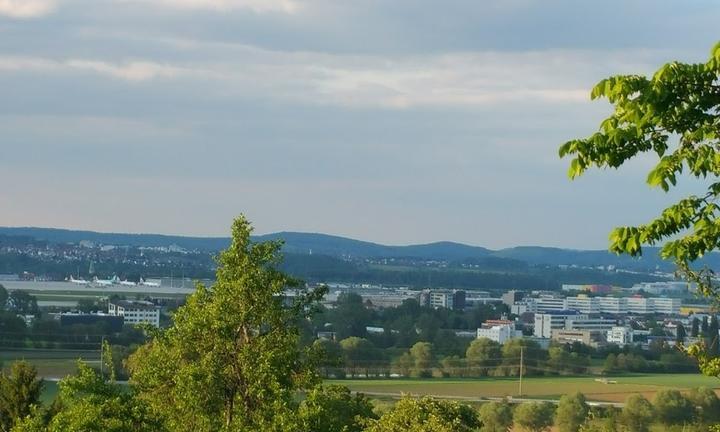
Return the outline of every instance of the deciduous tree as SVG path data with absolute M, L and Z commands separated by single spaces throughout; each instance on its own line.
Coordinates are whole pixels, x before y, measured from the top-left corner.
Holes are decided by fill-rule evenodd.
M 37 369 L 25 361 L 16 361 L 11 365 L 9 374 L 0 373 L 0 426 L 2 431 L 9 431 L 13 425 L 30 414 L 32 407 L 39 403 L 39 399 L 43 386 L 43 380 L 37 377 Z
M 620 422 L 628 432 L 646 432 L 650 430 L 650 426 L 654 418 L 654 411 L 653 407 L 648 400 L 641 395 L 635 394 L 628 397 L 620 415 Z
M 572 395 L 563 395 L 559 401 L 555 416 L 555 424 L 560 432 L 577 432 L 588 416 L 589 408 L 584 395 L 580 393 L 576 393 Z
M 691 402 L 677 390 L 673 389 L 662 389 L 657 392 L 653 400 L 653 404 L 657 418 L 663 423 L 668 425 L 685 423 L 692 420 L 694 410 Z
M 316 432 L 360 432 L 368 419 L 376 418 L 372 405 L 368 398 L 361 394 L 352 394 L 347 387 L 334 385 L 325 387 L 319 386 L 308 392 L 299 408 L 298 413 L 302 430 Z
M 479 417 L 482 423 L 481 432 L 507 432 L 513 421 L 513 414 L 510 405 L 506 402 L 489 402 L 482 405 L 479 410 Z
M 707 62 L 695 64 L 672 62 L 664 65 L 651 77 L 636 75 L 623 75 L 610 77 L 599 82 L 590 93 L 593 99 L 604 97 L 614 106 L 614 112 L 600 124 L 600 130 L 587 138 L 568 141 L 559 148 L 560 157 L 571 156 L 569 175 L 573 179 L 591 168 L 618 168 L 630 159 L 645 153 L 654 154 L 658 161 L 647 176 L 647 183 L 652 187 L 659 187 L 666 192 L 675 187 L 680 176 L 684 174 L 707 181 L 707 190 L 701 195 L 686 196 L 662 211 L 657 218 L 643 225 L 617 227 L 610 233 L 610 251 L 640 256 L 644 245 L 661 244 L 660 256 L 675 261 L 680 272 L 688 279 L 698 284 L 698 290 L 704 295 L 717 298 L 719 293 L 711 270 L 692 267 L 693 262 L 720 245 L 720 150 L 720 42 L 712 50 Z M 690 347 L 689 352 L 700 360 L 704 373 L 711 375 L 720 375 L 720 361 L 702 345 Z
M 469 406 L 455 402 L 438 400 L 426 397 L 421 399 L 414 399 L 406 396 L 398 402 L 394 408 L 387 412 L 378 420 L 370 421 L 368 426 L 365 430 L 369 432 L 467 432 L 475 430 L 480 426 L 480 422 L 475 411 Z
M 175 314 L 173 327 L 156 333 L 151 340 L 129 358 L 131 382 L 151 407 L 162 414 L 171 430 L 215 431 L 222 430 L 271 430 L 294 420 L 294 398 L 297 390 L 313 386 L 317 381 L 317 374 L 298 345 L 298 329 L 295 323 L 312 312 L 312 307 L 323 293 L 300 291 L 290 304 L 284 297 L 285 289 L 297 286 L 297 282 L 275 269 L 280 259 L 281 242 L 251 242 L 251 226 L 243 216 L 233 223 L 231 245 L 219 255 L 216 281 L 212 287 L 198 284 L 196 290 Z

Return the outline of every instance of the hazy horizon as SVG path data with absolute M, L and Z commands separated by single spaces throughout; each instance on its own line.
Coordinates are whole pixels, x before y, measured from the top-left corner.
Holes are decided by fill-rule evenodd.
M 607 101 L 589 101 L 590 87 L 606 76 L 624 73 L 650 74 L 667 61 L 703 62 L 718 36 L 713 31 L 720 4 L 709 0 L 688 2 L 618 1 L 584 4 L 567 0 L 455 1 L 380 0 L 358 3 L 323 0 L 23 0 L 0 1 L 0 83 L 4 91 L 0 122 L 3 141 L 0 162 L 0 226 L 57 227 L 104 232 L 137 232 L 226 237 L 234 216 L 244 212 L 261 234 L 281 231 L 318 232 L 386 244 L 410 244 L 451 241 L 493 248 L 534 245 L 579 249 L 605 249 L 611 227 L 646 222 L 677 197 L 696 189 L 697 183 L 686 180 L 670 195 L 644 184 L 652 159 L 645 156 L 616 171 L 593 171 L 573 183 L 566 178 L 568 161 L 558 159 L 557 148 L 567 140 L 592 134 L 609 110 Z

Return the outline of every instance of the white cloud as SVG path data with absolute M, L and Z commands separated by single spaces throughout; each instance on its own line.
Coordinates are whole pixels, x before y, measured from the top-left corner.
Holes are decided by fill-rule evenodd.
M 116 0 L 125 3 L 147 3 L 152 5 L 179 9 L 194 10 L 209 10 L 222 12 L 226 11 L 246 9 L 256 13 L 269 13 L 273 12 L 288 13 L 294 13 L 299 9 L 300 5 L 297 0 Z
M 13 18 L 20 19 L 24 19 L 40 17 L 50 13 L 56 8 L 56 2 L 53 0 L 0 0 L 0 16 L 4 15 Z
M 130 81 L 142 81 L 157 78 L 168 78 L 176 76 L 184 71 L 182 68 L 165 65 L 147 61 L 131 62 L 119 65 L 106 62 L 89 60 L 69 60 L 63 64 L 71 68 L 83 70 L 88 70 L 112 77 Z
M 148 39 L 147 43 L 155 43 L 184 54 L 185 60 L 160 62 L 151 60 L 116 62 L 94 59 L 77 59 L 53 60 L 42 58 L 0 57 L 0 70 L 53 70 L 67 73 L 88 72 L 132 82 L 162 79 L 183 79 L 192 82 L 191 88 L 201 89 L 210 97 L 221 99 L 246 97 L 314 105 L 401 109 L 413 107 L 466 107 L 521 103 L 573 104 L 587 102 L 591 86 L 606 75 L 627 69 L 634 71 L 650 70 L 647 65 L 656 64 L 653 53 L 617 51 L 593 52 L 562 50 L 539 52 L 467 52 L 405 56 L 354 55 L 275 51 L 240 44 L 195 42 L 171 39 Z
M 134 61 L 122 63 L 113 63 L 104 61 L 81 59 L 55 60 L 31 57 L 0 57 L 0 71 L 61 71 L 70 72 L 75 71 L 92 72 L 114 78 L 129 81 L 142 81 L 160 78 L 169 78 L 184 74 L 190 74 L 194 72 L 190 69 L 147 61 Z

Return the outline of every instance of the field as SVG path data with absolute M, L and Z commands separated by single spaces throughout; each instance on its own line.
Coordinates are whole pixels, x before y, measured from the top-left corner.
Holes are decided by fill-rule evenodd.
M 639 392 L 650 399 L 658 389 L 673 388 L 682 390 L 702 386 L 720 389 L 720 380 L 695 374 L 639 374 L 613 377 L 607 377 L 608 380 L 618 382 L 612 384 L 595 381 L 596 377 L 535 377 L 523 379 L 523 397 L 541 399 L 557 399 L 561 395 L 578 391 L 584 393 L 589 401 L 622 402 L 631 394 Z M 428 395 L 452 399 L 475 400 L 494 397 L 518 396 L 518 380 L 505 378 L 484 378 L 480 379 L 401 379 L 368 380 L 360 379 L 332 380 L 327 383 L 346 385 L 352 390 L 362 392 L 374 397 L 387 398 L 397 397 L 404 393 L 415 395 Z
M 99 362 L 99 351 L 73 350 L 55 350 L 27 349 L 29 350 L 0 351 L 0 360 L 4 367 L 9 367 L 13 360 L 25 360 L 34 365 L 38 370 L 39 375 L 46 378 L 62 378 L 76 372 L 77 359 L 81 358 L 90 365 L 97 365 Z

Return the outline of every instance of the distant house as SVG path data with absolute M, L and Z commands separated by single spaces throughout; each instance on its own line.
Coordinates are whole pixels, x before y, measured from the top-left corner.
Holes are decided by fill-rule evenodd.
M 476 338 L 486 338 L 494 341 L 500 344 L 504 344 L 508 340 L 515 338 L 522 337 L 522 332 L 515 329 L 515 324 L 513 321 L 505 320 L 489 320 L 482 324 L 482 327 L 477 329 L 476 334 Z
M 159 307 L 150 302 L 144 301 L 135 301 L 121 300 L 108 303 L 108 314 L 115 316 L 123 316 L 125 323 L 134 325 L 141 324 L 149 324 L 159 328 L 160 324 L 160 312 Z

